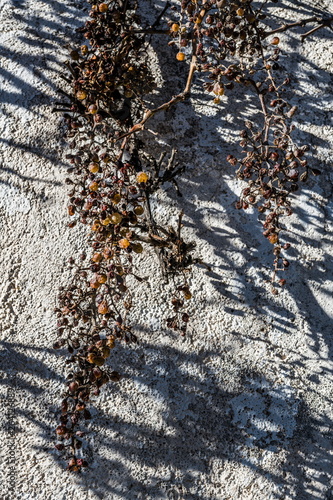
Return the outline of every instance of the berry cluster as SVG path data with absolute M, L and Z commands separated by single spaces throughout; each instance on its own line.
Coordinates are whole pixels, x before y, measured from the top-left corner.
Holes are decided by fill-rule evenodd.
M 143 97 L 155 87 L 147 62 L 145 34 L 136 34 L 133 29 L 138 21 L 135 11 L 128 1 L 125 9 L 121 1 L 95 4 L 90 13 L 91 18 L 80 31 L 89 41 L 89 45 L 82 45 L 79 51 L 71 50 L 68 64 L 72 94 L 66 94 L 71 102 L 59 103 L 66 112 L 64 116 L 67 127 L 67 135 L 72 152 L 66 156 L 71 165 L 67 172 L 72 175 L 64 181 L 70 186 L 68 213 L 71 219 L 68 225 L 73 228 L 79 222 L 90 229 L 88 241 L 92 250 L 68 261 L 74 272 L 72 283 L 66 288 L 60 290 L 56 312 L 58 316 L 58 338 L 53 347 L 57 349 L 66 348 L 70 356 L 65 362 L 69 369 L 66 390 L 63 395 L 61 421 L 56 430 L 58 441 L 55 448 L 68 452 L 68 470 L 79 471 L 88 464 L 79 456 L 84 434 L 79 428 L 81 422 L 91 417 L 88 407 L 92 397 L 98 396 L 101 387 L 109 381 L 119 381 L 120 375 L 106 364 L 116 343 L 121 341 L 128 343 L 138 341 L 129 320 L 133 297 L 127 280 L 130 276 L 141 282 L 142 278 L 135 271 L 135 254 L 142 254 L 145 244 L 154 247 L 158 253 L 166 275 L 175 281 L 175 295 L 172 299 L 172 307 L 176 315 L 166 320 L 167 326 L 185 336 L 189 317 L 183 310 L 184 302 L 176 297 L 181 292 L 186 300 L 191 297 L 185 271 L 194 263 L 191 253 L 195 245 L 184 241 L 181 235 L 181 214 L 177 230 L 162 227 L 156 223 L 150 205 L 150 196 L 166 182 L 173 182 L 177 188 L 176 176 L 182 172 L 175 159 L 175 150 L 168 159 L 164 153 L 157 161 L 143 150 L 142 142 L 129 132 L 133 126 L 134 118 L 143 117 L 145 112 Z
M 177 178 L 185 170 L 177 163 L 175 150 L 168 156 L 164 151 L 158 159 L 144 150 L 144 143 L 138 137 L 148 121 L 156 114 L 188 98 L 195 72 L 205 75 L 204 90 L 212 94 L 215 104 L 220 103 L 225 93 L 238 84 L 255 93 L 261 113 L 263 123 L 246 121 L 244 130 L 240 131 L 242 155 L 239 159 L 231 155 L 226 158 L 237 170 L 238 178 L 248 183 L 235 207 L 244 209 L 256 204 L 260 214 L 266 214 L 263 223 L 264 235 L 274 247 L 274 269 L 272 284 L 276 283 L 276 271 L 287 269 L 289 262 L 283 255 L 289 244 L 280 244 L 281 216 L 292 214 L 290 196 L 308 176 L 309 169 L 305 154 L 308 148 L 296 146 L 291 137 L 293 127 L 291 120 L 295 110 L 284 98 L 284 92 L 291 80 L 279 72 L 280 40 L 277 34 L 293 27 L 313 23 L 317 26 L 303 35 L 303 39 L 321 27 L 332 25 L 332 19 L 311 18 L 272 30 L 265 25 L 266 0 L 256 10 L 251 0 L 182 0 L 179 6 L 173 6 L 165 30 L 157 28 L 170 6 L 166 6 L 154 25 L 143 27 L 134 1 L 111 0 L 107 2 L 92 0 L 90 18 L 79 31 L 87 41 L 79 50 L 71 49 L 67 67 L 70 77 L 64 77 L 71 87 L 71 92 L 60 91 L 68 100 L 57 104 L 55 111 L 63 111 L 71 153 L 66 156 L 71 164 L 66 182 L 70 187 L 68 211 L 70 217 L 69 228 L 79 223 L 88 227 L 90 251 L 68 261 L 73 272 L 72 284 L 60 291 L 56 312 L 58 317 L 58 339 L 53 346 L 57 349 L 66 348 L 69 354 L 66 364 L 69 370 L 61 407 L 60 425 L 56 429 L 58 440 L 56 449 L 67 452 L 69 470 L 78 472 L 88 465 L 81 455 L 83 433 L 79 425 L 92 417 L 88 408 L 92 397 L 98 396 L 101 387 L 109 381 L 117 382 L 121 376 L 106 363 L 117 342 L 137 342 L 130 320 L 132 304 L 131 280 L 144 280 L 136 274 L 135 256 L 142 253 L 148 244 L 158 252 L 164 275 L 173 280 L 172 314 L 166 321 L 168 327 L 182 335 L 186 334 L 189 318 L 184 306 L 192 296 L 187 278 L 189 268 L 200 259 L 193 259 L 194 244 L 185 242 L 181 234 L 183 213 L 179 215 L 178 228 L 164 228 L 156 222 L 150 203 L 151 196 L 167 182 L 172 182 L 179 194 Z M 170 46 L 177 45 L 176 59 L 181 63 L 190 55 L 191 61 L 184 91 L 154 109 L 148 109 L 144 97 L 155 89 L 155 84 L 149 56 L 149 36 L 171 36 Z M 279 279 L 280 286 L 285 284 L 285 279 Z
M 291 79 L 282 73 L 279 61 L 281 53 L 279 46 L 281 40 L 276 34 L 297 26 L 304 26 L 309 23 L 317 23 L 316 27 L 303 35 L 302 39 L 325 26 L 332 26 L 332 19 L 311 18 L 272 30 L 268 29 L 265 22 L 271 16 L 264 12 L 267 2 L 263 1 L 259 7 L 254 8 L 252 0 L 197 0 L 182 0 L 177 22 L 169 21 L 171 41 L 169 45 L 177 45 L 179 51 L 176 57 L 178 61 L 184 61 L 188 52 L 197 69 L 207 78 L 204 84 L 205 91 L 212 94 L 214 103 L 219 105 L 224 94 L 231 91 L 237 85 L 244 87 L 245 92 L 250 91 L 254 92 L 261 110 L 262 122 L 251 123 L 248 119 L 245 123 L 245 129 L 240 132 L 243 157 L 237 158 L 228 154 L 227 161 L 237 168 L 237 178 L 248 182 L 248 187 L 243 189 L 240 201 L 236 202 L 236 208 L 246 209 L 251 205 L 256 205 L 260 213 L 267 213 L 263 226 L 263 234 L 274 246 L 274 269 L 271 280 L 273 294 L 277 294 L 276 284 L 278 271 L 283 271 L 289 266 L 289 262 L 283 255 L 283 251 L 289 248 L 289 244 L 282 245 L 280 241 L 281 223 L 281 216 L 292 214 L 290 195 L 299 189 L 299 182 L 304 182 L 311 171 L 315 176 L 321 172 L 317 169 L 309 169 L 305 154 L 309 150 L 307 146 L 298 147 L 290 136 L 294 127 L 291 119 L 297 109 L 287 102 L 284 96 Z M 287 281 L 282 278 L 277 281 L 282 287 Z

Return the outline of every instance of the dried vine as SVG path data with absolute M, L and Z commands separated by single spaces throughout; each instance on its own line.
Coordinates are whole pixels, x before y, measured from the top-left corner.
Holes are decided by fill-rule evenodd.
M 194 243 L 184 241 L 181 233 L 182 212 L 176 228 L 164 228 L 156 222 L 150 203 L 151 196 L 167 182 L 173 183 L 178 194 L 177 176 L 183 173 L 185 167 L 178 164 L 174 150 L 169 158 L 164 151 L 158 159 L 145 150 L 139 134 L 154 116 L 189 97 L 194 74 L 200 73 L 205 77 L 204 90 L 212 94 L 217 105 L 236 83 L 256 93 L 262 116 L 262 123 L 245 122 L 245 129 L 240 131 L 242 155 L 239 159 L 229 155 L 227 160 L 236 167 L 238 178 L 249 182 L 236 206 L 245 209 L 254 204 L 261 213 L 265 213 L 264 234 L 273 245 L 274 269 L 271 283 L 274 294 L 278 271 L 287 269 L 289 262 L 283 255 L 289 244 L 280 244 L 281 217 L 292 213 L 290 195 L 299 189 L 299 182 L 305 181 L 310 169 L 304 156 L 308 148 L 296 146 L 291 138 L 293 114 L 296 110 L 284 99 L 284 88 L 290 84 L 289 76 L 279 73 L 280 40 L 276 35 L 294 27 L 315 24 L 314 28 L 302 35 L 302 40 L 320 28 L 332 26 L 332 19 L 310 18 L 272 30 L 265 24 L 267 0 L 262 1 L 260 8 L 254 10 L 251 0 L 228 1 L 224 0 L 183 0 L 172 7 L 168 4 L 152 26 L 143 26 L 137 14 L 137 3 L 132 1 L 111 0 L 107 2 L 94 1 L 89 19 L 79 31 L 88 41 L 78 49 L 71 50 L 66 79 L 72 91 L 61 91 L 65 101 L 57 103 L 54 111 L 64 111 L 68 138 L 72 152 L 66 156 L 71 164 L 66 182 L 70 187 L 68 213 L 72 219 L 69 226 L 81 223 L 90 227 L 89 242 L 91 252 L 69 260 L 73 271 L 73 283 L 60 291 L 57 309 L 59 338 L 53 346 L 59 349 L 65 347 L 69 352 L 66 390 L 63 395 L 60 423 L 56 430 L 58 438 L 57 449 L 67 453 L 69 471 L 79 471 L 87 464 L 80 451 L 84 434 L 80 427 L 82 421 L 90 419 L 89 405 L 92 397 L 98 396 L 101 387 L 109 381 L 118 381 L 121 376 L 106 364 L 116 342 L 137 342 L 130 319 L 132 295 L 128 282 L 133 277 L 141 283 L 144 279 L 135 273 L 135 256 L 142 253 L 146 245 L 154 247 L 159 256 L 164 275 L 171 278 L 175 285 L 171 301 L 173 312 L 166 325 L 185 336 L 189 318 L 184 305 L 192 296 L 187 278 L 189 267 L 200 260 L 193 258 Z M 151 36 L 170 37 L 169 45 L 179 48 L 175 58 L 180 62 L 190 59 L 188 75 L 182 92 L 154 109 L 147 108 L 144 97 L 154 91 L 155 83 L 149 56 L 149 40 Z M 165 16 L 169 17 L 164 27 L 158 28 Z M 286 284 L 283 277 L 278 283 Z

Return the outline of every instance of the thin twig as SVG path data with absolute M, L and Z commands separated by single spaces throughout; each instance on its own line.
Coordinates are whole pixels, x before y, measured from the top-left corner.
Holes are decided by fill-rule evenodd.
M 326 26 L 330 26 L 333 22 L 333 17 L 327 19 L 323 19 L 318 17 L 312 17 L 310 18 L 304 19 L 300 21 L 284 25 L 268 32 L 264 32 L 262 35 L 262 40 L 274 34 L 284 32 L 295 27 L 303 27 L 307 24 L 312 23 L 318 23 L 321 25 L 302 36 L 302 39 L 318 29 Z

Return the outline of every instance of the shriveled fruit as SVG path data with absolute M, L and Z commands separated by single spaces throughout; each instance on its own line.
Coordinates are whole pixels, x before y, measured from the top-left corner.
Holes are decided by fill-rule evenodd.
M 96 363 L 95 362 L 96 356 L 97 355 L 93 353 L 89 353 L 87 357 L 87 361 L 92 364 Z
M 94 104 L 90 105 L 88 108 L 88 112 L 91 114 L 96 114 L 98 111 L 98 109 L 96 105 Z
M 108 358 L 110 354 L 110 348 L 106 346 L 104 346 L 101 350 L 101 354 L 104 359 Z
M 144 172 L 140 172 L 139 174 L 138 172 L 136 179 L 138 183 L 145 183 L 147 182 L 149 178 L 148 174 Z
M 88 168 L 91 173 L 95 173 L 99 172 L 99 164 L 95 162 L 91 162 L 93 163 L 90 163 Z
M 111 336 L 107 337 L 107 345 L 110 349 L 114 348 L 115 344 L 115 338 L 114 336 Z
M 86 99 L 87 97 L 87 93 L 84 91 L 78 91 L 76 95 L 77 99 L 82 100 Z
M 142 245 L 139 243 L 133 243 L 132 242 L 131 247 L 134 252 L 139 254 L 142 253 L 143 249 Z
M 98 289 L 101 284 L 98 280 L 99 279 L 94 279 L 90 281 L 90 287 L 94 289 Z
M 94 181 L 95 182 L 92 182 L 89 186 L 90 191 L 97 191 L 99 187 L 99 186 L 98 182 Z
M 103 284 L 106 283 L 107 279 L 107 276 L 104 274 L 100 274 L 102 275 L 98 275 L 97 279 L 99 283 Z
M 122 215 L 119 213 L 115 212 L 111 215 L 110 219 L 112 224 L 119 224 L 122 220 Z
M 144 209 L 141 205 L 137 205 L 134 209 L 134 213 L 139 216 L 143 214 L 144 213 Z
M 269 237 L 268 235 L 268 240 L 271 242 L 269 243 L 276 244 L 278 240 L 278 235 L 275 233 L 271 234 Z
M 118 241 L 118 243 L 119 247 L 123 249 L 125 249 L 129 247 L 130 243 L 130 241 L 126 238 L 124 238 Z
M 112 203 L 117 204 L 121 201 L 121 195 L 118 193 L 116 193 L 111 199 Z
M 97 366 L 103 366 L 105 362 L 105 359 L 101 356 L 96 356 L 94 362 Z
M 65 434 L 67 432 L 67 428 L 64 426 L 61 425 L 56 428 L 56 434 L 61 436 Z
M 104 299 L 99 305 L 98 308 L 98 313 L 104 315 L 109 313 L 110 311 L 107 303 Z
M 100 252 L 96 252 L 92 257 L 92 259 L 91 260 L 96 263 L 98 263 L 102 261 L 103 257 L 101 253 Z
M 109 225 L 112 222 L 110 217 L 106 217 L 105 219 L 101 220 L 101 224 L 105 226 Z

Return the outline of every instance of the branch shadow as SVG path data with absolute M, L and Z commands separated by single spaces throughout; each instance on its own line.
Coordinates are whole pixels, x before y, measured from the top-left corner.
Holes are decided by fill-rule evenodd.
M 307 368 L 310 357 L 285 347 L 292 360 L 283 364 L 285 376 L 282 383 L 272 376 L 240 365 L 237 353 L 245 342 L 266 343 L 270 349 L 281 349 L 281 344 L 274 345 L 266 335 L 228 331 L 219 349 L 207 347 L 184 350 L 180 340 L 171 336 L 174 345 L 164 345 L 148 342 L 149 334 L 142 328 L 143 344 L 131 350 L 117 347 L 113 368 L 122 371 L 124 388 L 114 385 L 97 401 L 94 421 L 91 425 L 92 442 L 85 450 L 93 460 L 91 468 L 81 477 L 82 485 L 100 498 L 157 499 L 162 498 L 219 499 L 223 490 L 240 499 L 246 485 L 239 481 L 241 489 L 233 491 L 227 477 L 234 463 L 253 473 L 251 488 L 259 488 L 258 477 L 265 481 L 274 498 L 290 495 L 303 500 L 329 498 L 333 495 L 329 475 L 332 465 L 328 430 L 333 422 L 319 407 L 317 417 L 290 381 L 294 367 Z M 324 245 L 329 243 L 325 224 L 332 217 L 326 208 L 317 209 L 306 190 L 304 199 L 311 201 L 296 208 L 297 221 L 291 222 L 288 240 L 297 246 L 301 238 L 306 247 L 322 249 L 320 261 L 308 264 L 291 251 L 292 267 L 288 291 L 293 305 L 291 311 L 265 293 L 265 284 L 271 264 L 270 245 L 260 234 L 261 226 L 255 213 L 239 214 L 233 207 L 240 186 L 233 178 L 234 171 L 225 162 L 225 154 L 238 152 L 235 142 L 245 116 L 243 96 L 236 92 L 227 101 L 232 107 L 233 120 L 226 110 L 215 108 L 201 92 L 200 81 L 195 81 L 193 91 L 202 104 L 194 110 L 185 102 L 152 123 L 151 129 L 164 134 L 170 150 L 175 146 L 189 165 L 187 173 L 180 182 L 180 189 L 188 194 L 180 202 L 169 187 L 160 201 L 166 211 L 184 208 L 186 215 L 185 224 L 189 234 L 195 233 L 215 262 L 213 274 L 203 271 L 203 278 L 208 278 L 230 316 L 244 318 L 250 308 L 263 318 L 274 318 L 274 329 L 287 345 L 291 335 L 297 334 L 296 317 L 305 318 L 306 334 L 312 350 L 320 356 L 325 346 L 328 359 L 332 360 L 332 316 L 316 297 L 316 290 L 330 294 L 332 257 Z M 62 381 L 55 369 L 50 371 L 32 352 L 38 348 L 29 347 L 29 355 L 18 351 L 26 346 L 4 342 L 5 360 L 1 371 L 14 370 L 21 390 L 38 396 L 42 400 L 46 390 L 42 386 L 45 382 Z M 76 4 L 51 3 L 56 22 L 33 16 L 26 18 L 24 0 L 12 1 L 16 19 L 27 24 L 26 34 L 20 40 L 30 48 L 39 43 L 29 37 L 37 35 L 43 38 L 45 51 L 53 51 L 63 39 L 53 34 L 63 30 L 62 17 L 64 12 L 77 14 Z M 26 102 L 26 95 L 37 93 L 38 87 L 2 68 L 1 73 L 17 90 L 5 90 L 1 98 L 3 102 L 35 112 L 35 104 L 50 99 L 45 93 Z M 333 77 L 300 55 L 297 64 L 308 67 L 293 85 L 315 79 L 319 88 L 326 89 Z M 187 69 L 180 67 L 176 78 L 170 76 L 171 64 L 161 59 L 162 74 L 170 97 L 181 89 Z M 304 119 L 308 126 L 328 117 L 315 96 L 306 96 L 308 111 Z M 20 408 L 20 417 L 36 424 L 44 441 L 53 435 L 54 426 Z M 328 154 L 330 142 L 302 129 L 297 136 L 302 142 L 315 145 Z M 40 56 L 26 55 L 27 67 L 36 67 L 36 75 L 55 91 L 56 87 L 52 80 L 45 80 Z M 319 189 L 327 196 L 332 192 L 327 164 L 323 164 L 323 175 L 316 186 L 310 180 L 309 189 Z M 310 393 L 321 378 L 330 374 L 330 369 L 319 362 L 319 376 L 314 373 Z M 2 138 L 6 146 L 31 151 L 31 146 Z M 295 2 L 295 12 L 309 15 L 309 9 L 304 2 Z M 26 382 L 23 375 L 27 369 L 39 377 L 37 383 Z M 42 146 L 32 151 L 35 155 L 51 158 Z M 255 117 L 255 105 L 251 96 L 246 96 L 248 107 Z M 33 179 L 7 168 L 9 176 L 18 175 L 23 181 Z M 3 55 L 14 60 L 18 54 L 7 48 Z M 281 456 L 282 468 L 274 468 L 274 456 Z M 332 39 L 330 32 L 320 32 L 317 39 Z M 210 134 L 212 122 L 220 124 L 218 130 Z M 198 163 L 197 156 L 203 146 L 206 150 Z M 210 116 L 202 112 L 208 106 L 211 111 Z M 10 383 L 10 378 L 3 378 L 2 384 Z M 157 93 L 153 100 L 157 101 L 163 96 Z M 54 453 L 55 464 L 62 465 Z M 146 135 L 147 144 L 153 144 Z

